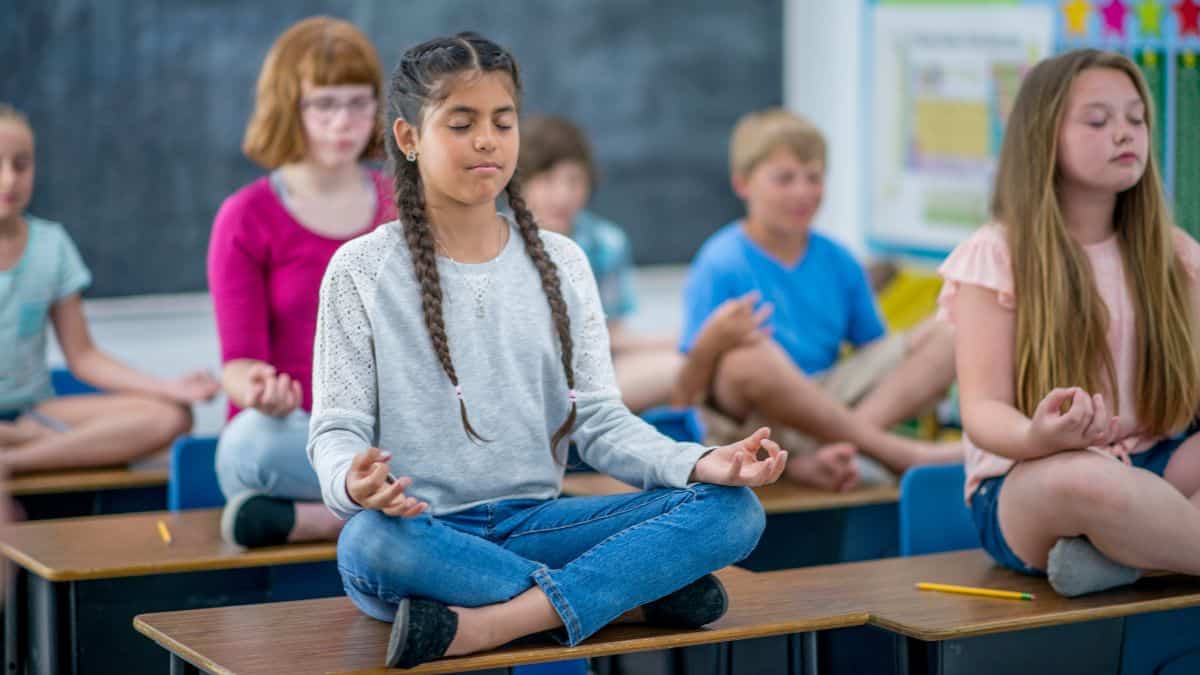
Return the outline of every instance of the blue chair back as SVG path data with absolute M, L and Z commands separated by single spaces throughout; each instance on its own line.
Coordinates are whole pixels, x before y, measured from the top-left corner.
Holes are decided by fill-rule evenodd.
M 704 429 L 699 417 L 698 411 L 695 407 L 680 409 L 661 406 L 643 412 L 640 416 L 647 422 L 656 428 L 661 433 L 677 441 L 686 442 L 703 443 Z
M 554 662 L 538 664 L 515 666 L 512 670 L 512 675 L 588 675 L 588 661 L 584 658 L 575 660 Z
M 189 509 L 217 507 L 224 505 L 225 500 L 218 483 L 215 468 L 217 437 L 200 437 L 185 435 L 177 439 L 170 449 L 170 473 L 168 483 L 167 505 L 170 510 L 175 511 Z
M 51 382 L 54 393 L 58 396 L 66 396 L 82 394 L 90 394 L 99 393 L 99 390 L 85 383 L 78 379 L 66 368 L 55 368 L 50 371 Z
M 909 556 L 976 548 L 980 545 L 971 515 L 963 499 L 965 476 L 963 464 L 913 467 L 905 473 L 900 484 L 899 521 L 900 555 Z

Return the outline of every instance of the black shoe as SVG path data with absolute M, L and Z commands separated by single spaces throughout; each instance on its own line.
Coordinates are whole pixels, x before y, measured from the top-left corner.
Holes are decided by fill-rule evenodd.
M 404 598 L 400 603 L 395 616 L 388 643 L 386 659 L 386 667 L 410 668 L 444 656 L 457 631 L 458 623 L 457 614 L 441 603 L 432 600 Z
M 726 613 L 728 606 L 728 597 L 722 584 L 713 574 L 708 574 L 670 594 L 643 606 L 643 610 L 647 624 L 677 628 L 697 628 L 717 620 Z
M 285 544 L 295 522 L 295 507 L 293 501 L 254 493 L 243 493 L 230 500 L 224 508 L 221 519 L 221 535 L 227 542 L 244 547 L 259 547 Z

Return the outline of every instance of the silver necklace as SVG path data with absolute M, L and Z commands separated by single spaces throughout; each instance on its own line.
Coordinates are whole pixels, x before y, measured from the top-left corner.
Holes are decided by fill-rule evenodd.
M 479 274 L 468 272 L 465 265 L 456 260 L 450 253 L 449 249 L 437 234 L 436 230 L 431 227 L 431 231 L 436 244 L 440 246 L 444 255 L 458 271 L 459 275 L 470 290 L 474 300 L 474 314 L 477 319 L 484 319 L 486 315 L 487 298 L 490 287 L 490 274 L 486 273 Z M 503 234 L 504 222 L 501 217 L 498 224 L 500 228 L 499 232 L 496 258 L 500 255 L 503 242 Z

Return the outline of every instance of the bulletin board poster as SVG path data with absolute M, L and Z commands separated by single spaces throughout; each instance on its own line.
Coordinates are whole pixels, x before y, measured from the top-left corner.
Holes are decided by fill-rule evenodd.
M 877 0 L 868 5 L 866 76 L 868 142 L 866 148 L 868 242 L 875 252 L 941 258 L 989 218 L 990 195 L 1006 120 L 1024 74 L 1039 60 L 1069 50 L 1088 47 L 1124 52 L 1138 64 L 1148 83 L 1158 123 L 1152 146 L 1174 203 L 1177 222 L 1195 236 L 1200 230 L 1200 30 L 1200 0 Z

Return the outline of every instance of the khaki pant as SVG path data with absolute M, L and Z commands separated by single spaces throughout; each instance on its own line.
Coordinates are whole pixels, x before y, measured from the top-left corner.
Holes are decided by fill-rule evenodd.
M 832 368 L 813 379 L 833 397 L 848 406 L 854 406 L 901 364 L 907 354 L 909 339 L 907 333 L 897 333 L 883 338 L 841 360 Z M 740 423 L 709 405 L 701 405 L 700 412 L 706 430 L 705 445 L 716 446 L 730 444 L 748 436 L 761 426 L 771 426 L 773 439 L 792 454 L 812 452 L 825 444 L 796 429 L 774 424 L 755 411 L 744 421 Z M 895 475 L 874 460 L 859 454 L 861 482 L 865 484 L 895 482 Z

